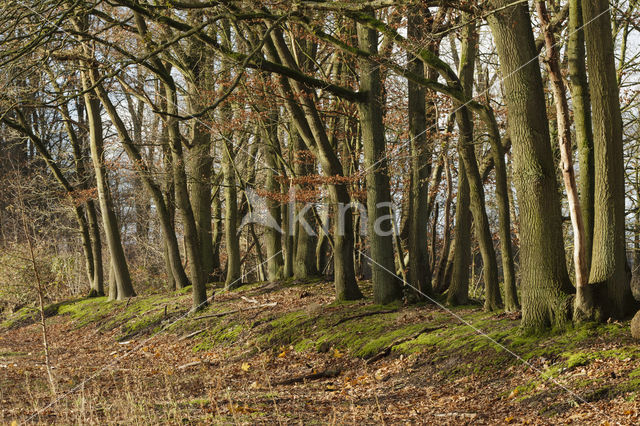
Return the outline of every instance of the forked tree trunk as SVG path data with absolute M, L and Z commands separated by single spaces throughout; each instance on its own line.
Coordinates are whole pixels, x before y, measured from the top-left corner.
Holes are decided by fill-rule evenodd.
M 346 183 L 342 181 L 343 175 L 342 165 L 327 136 L 325 127 L 316 108 L 314 94 L 302 86 L 299 82 L 280 77 L 280 88 L 285 101 L 286 107 L 300 135 L 307 146 L 320 161 L 325 175 L 332 180 L 328 185 L 329 193 L 334 213 L 338 219 L 333 221 L 333 230 L 334 286 L 337 300 L 352 300 L 361 298 L 362 294 L 357 284 L 355 276 L 354 257 L 353 216 L 350 211 L 351 205 L 351 200 Z M 270 59 L 281 63 L 293 69 L 298 69 L 284 40 L 280 31 L 272 31 L 271 37 L 272 45 L 268 42 L 266 46 Z M 294 93 L 301 95 L 296 98 L 299 104 L 294 100 Z
M 119 228 L 112 201 L 107 179 L 107 174 L 104 162 L 104 156 L 101 113 L 100 115 L 100 102 L 89 89 L 93 80 L 88 74 L 96 71 L 91 69 L 82 72 L 82 84 L 85 91 L 84 98 L 88 117 L 90 150 L 96 177 L 97 190 L 103 219 L 103 226 L 110 253 L 114 279 L 117 286 L 117 299 L 122 300 L 135 295 L 122 245 Z M 109 298 L 114 299 L 110 291 Z

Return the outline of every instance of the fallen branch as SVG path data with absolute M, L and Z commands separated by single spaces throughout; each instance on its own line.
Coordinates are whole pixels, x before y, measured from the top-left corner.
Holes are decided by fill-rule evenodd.
M 351 320 L 379 314 L 393 313 L 398 311 L 398 309 L 393 309 L 389 310 L 385 310 L 375 311 L 366 312 L 350 316 L 344 317 L 340 319 L 335 323 L 331 326 L 336 326 L 340 324 Z
M 326 378 L 332 378 L 338 376 L 342 370 L 334 368 L 331 368 L 326 370 L 319 372 L 309 374 L 295 377 L 277 382 L 273 383 L 276 385 L 287 385 L 304 382 L 312 380 L 316 380 Z
M 178 370 L 182 370 L 187 368 L 199 365 L 207 365 L 211 366 L 215 364 L 214 363 L 210 361 L 206 360 L 204 361 L 196 361 L 192 362 L 182 365 L 177 368 Z
M 369 365 L 385 357 L 390 354 L 393 347 L 400 344 L 413 340 L 422 334 L 434 331 L 444 327 L 441 326 L 439 327 L 426 327 L 415 333 L 409 336 L 403 338 L 399 338 L 395 340 L 381 351 L 377 353 L 377 354 L 366 360 L 365 364 Z
M 196 320 L 210 318 L 220 317 L 235 313 L 264 308 L 269 307 L 275 307 L 277 304 L 277 302 L 271 302 L 273 303 L 268 303 L 256 306 L 251 306 L 244 308 L 237 309 L 224 312 L 217 313 L 199 316 L 194 318 Z
M 188 335 L 183 336 L 177 340 L 180 341 L 185 340 L 193 337 L 206 331 L 210 329 L 212 327 L 206 327 L 201 329 L 188 334 Z

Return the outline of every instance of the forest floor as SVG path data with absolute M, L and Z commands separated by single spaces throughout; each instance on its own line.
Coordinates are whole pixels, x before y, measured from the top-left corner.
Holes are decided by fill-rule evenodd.
M 525 337 L 518 332 L 518 315 L 487 313 L 473 305 L 447 310 L 437 306 L 373 305 L 369 299 L 346 303 L 333 303 L 331 283 L 286 281 L 281 283 L 248 285 L 232 292 L 217 291 L 215 303 L 199 313 L 188 313 L 191 297 L 188 291 L 140 296 L 121 302 L 107 302 L 104 297 L 63 302 L 47 307 L 47 321 L 56 397 L 52 394 L 45 367 L 40 326 L 34 308 L 23 308 L 0 323 L 0 423 L 177 424 L 346 424 L 638 424 L 640 420 L 640 346 L 631 340 L 628 322 L 580 326 L 561 333 Z M 364 291 L 370 298 L 371 288 L 364 283 Z

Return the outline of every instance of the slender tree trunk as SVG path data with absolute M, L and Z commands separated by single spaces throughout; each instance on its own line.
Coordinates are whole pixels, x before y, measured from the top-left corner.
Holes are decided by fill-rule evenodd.
M 266 118 L 264 125 L 264 150 L 263 154 L 265 159 L 266 167 L 265 187 L 267 192 L 267 208 L 276 225 L 282 229 L 282 213 L 281 202 L 279 198 L 280 190 L 281 186 L 277 180 L 278 166 L 278 162 L 277 157 L 280 153 L 280 143 L 277 132 L 278 130 L 278 111 L 274 109 L 269 112 Z M 269 226 L 264 229 L 266 242 L 268 277 L 270 281 L 281 280 L 284 276 L 284 266 L 283 249 L 281 237 L 281 230 Z
M 431 153 L 427 141 L 426 100 L 426 92 L 425 88 L 409 80 L 408 85 L 408 101 L 409 135 L 411 143 L 411 173 L 409 185 L 408 246 L 409 256 L 408 281 L 414 295 L 419 299 L 433 296 L 433 292 L 431 280 L 432 271 L 429 265 L 429 259 L 427 238 L 429 213 L 427 209 L 427 203 Z M 409 13 L 407 28 L 407 38 L 421 42 L 425 35 L 425 17 L 417 13 L 419 9 Z M 409 53 L 409 67 L 410 71 L 421 76 L 424 76 L 424 64 L 417 58 Z
M 359 61 L 360 73 L 360 90 L 367 94 L 366 100 L 358 104 L 363 141 L 367 188 L 368 234 L 371 251 L 373 278 L 373 294 L 375 303 L 386 304 L 402 298 L 402 283 L 394 273 L 393 228 L 393 218 L 388 214 L 391 201 L 389 179 L 385 148 L 385 141 L 382 108 L 382 96 L 379 66 L 367 59 L 363 59 Z M 372 54 L 377 54 L 378 37 L 375 30 L 358 25 L 358 37 L 360 48 Z M 430 292 L 430 278 L 427 287 L 426 283 L 420 291 Z M 428 262 L 428 257 L 422 260 Z
M 314 211 L 315 207 L 313 205 L 305 206 L 301 209 L 297 209 L 297 213 L 299 217 L 298 223 L 293 225 L 297 227 L 296 250 L 295 260 L 293 267 L 295 277 L 299 279 L 315 275 L 318 273 L 315 256 L 317 240 L 317 236 L 311 232 L 315 232 L 315 222 Z M 305 146 L 294 126 L 292 126 L 291 133 L 291 143 L 294 151 L 293 158 L 293 165 L 298 183 L 296 185 L 296 193 L 308 191 L 314 189 L 312 184 L 305 182 L 305 178 L 314 173 L 314 160 L 311 153 Z
M 181 215 L 184 229 L 185 250 L 188 261 L 190 279 L 192 286 L 192 308 L 198 310 L 207 305 L 206 284 L 206 279 L 203 274 L 202 259 L 198 232 L 193 211 L 189 197 L 181 137 L 179 129 L 179 124 L 175 117 L 178 113 L 176 89 L 172 81 L 163 81 L 165 97 L 167 102 L 167 111 L 170 115 L 167 120 L 168 137 L 172 160 L 176 204 Z
M 213 222 L 212 227 L 212 254 L 213 277 L 214 281 L 220 281 L 222 278 L 220 256 L 220 247 L 223 234 L 221 220 L 221 202 L 219 193 L 222 187 L 218 186 L 212 198 L 212 218 Z
M 107 173 L 104 164 L 104 156 L 102 126 L 99 101 L 92 92 L 87 91 L 95 78 L 91 78 L 86 74 L 96 72 L 92 68 L 87 71 L 83 71 L 82 77 L 86 110 L 88 117 L 90 150 L 96 177 L 97 190 L 103 219 L 103 226 L 111 257 L 114 278 L 117 285 L 117 299 L 122 300 L 135 295 L 121 241 L 119 227 L 115 213 L 107 179 Z M 113 299 L 111 292 L 109 297 Z
M 434 292 L 442 293 L 446 289 L 444 277 L 450 250 L 451 240 L 450 230 L 451 224 L 451 205 L 453 197 L 453 189 L 450 166 L 448 158 L 448 154 L 445 153 L 444 158 L 444 165 L 447 185 L 446 196 L 444 207 L 444 221 L 443 240 L 437 265 L 434 271 Z
M 569 36 L 567 48 L 568 64 L 573 113 L 573 121 L 578 150 L 578 159 L 580 170 L 579 188 L 580 192 L 581 209 L 584 227 L 584 234 L 585 262 L 587 275 L 590 269 L 593 234 L 594 210 L 594 155 L 593 136 L 591 116 L 591 104 L 585 60 L 586 56 L 583 25 L 581 0 L 569 0 Z
M 102 260 L 102 245 L 95 204 L 93 200 L 89 200 L 85 203 L 92 249 L 91 249 L 93 269 L 92 290 L 96 292 L 94 293 L 99 296 L 104 296 L 104 276 Z
M 455 238 L 453 252 L 452 274 L 448 290 L 447 299 L 447 303 L 451 305 L 462 305 L 468 303 L 469 290 L 469 270 L 471 254 L 471 233 L 472 219 L 471 212 L 469 208 L 469 188 L 464 163 L 460 160 L 458 168 L 458 189 L 456 206 L 455 227 Z
M 530 60 L 537 55 L 527 3 L 509 6 L 509 0 L 492 0 L 491 8 L 505 8 L 487 18 L 491 28 L 500 60 L 505 89 L 510 134 L 513 144 L 514 171 L 513 178 L 517 192 L 520 211 L 521 252 L 522 328 L 529 330 L 538 330 L 553 326 L 562 326 L 569 320 L 571 287 L 565 261 L 559 196 L 552 156 L 542 81 L 538 62 Z
M 496 256 L 485 207 L 483 184 L 478 169 L 473 140 L 473 119 L 469 110 L 465 105 L 457 108 L 456 119 L 460 133 L 460 139 L 458 147 L 459 155 L 464 165 L 470 192 L 470 205 L 473 217 L 475 231 L 483 261 L 483 275 L 485 286 L 485 299 L 484 308 L 489 311 L 499 309 L 502 304 L 499 288 Z M 475 60 L 475 56 L 477 52 L 475 30 L 468 28 L 468 33 L 462 40 L 460 63 L 460 82 L 467 98 L 471 98 Z

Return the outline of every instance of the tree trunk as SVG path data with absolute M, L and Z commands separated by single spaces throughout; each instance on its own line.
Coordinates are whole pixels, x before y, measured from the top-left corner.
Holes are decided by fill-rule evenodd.
M 452 274 L 448 290 L 447 299 L 447 303 L 451 305 L 462 305 L 468 303 L 469 289 L 469 270 L 471 254 L 471 233 L 472 219 L 471 212 L 469 208 L 469 188 L 464 164 L 461 160 L 458 167 L 458 189 L 456 205 L 455 228 L 455 238 L 453 250 L 453 256 Z
M 565 260 L 559 196 L 552 156 L 544 94 L 538 61 L 530 61 L 537 55 L 527 4 L 522 3 L 508 7 L 510 0 L 492 0 L 491 8 L 507 7 L 488 17 L 499 57 L 504 82 L 510 134 L 513 144 L 514 171 L 513 178 L 517 193 L 520 210 L 521 252 L 522 328 L 529 330 L 538 330 L 553 326 L 561 326 L 568 322 L 571 286 L 568 275 Z
M 409 184 L 408 247 L 409 256 L 408 275 L 408 283 L 412 288 L 411 292 L 419 299 L 433 296 L 433 292 L 431 280 L 432 276 L 427 248 L 429 212 L 427 210 L 428 186 L 430 173 L 431 153 L 427 142 L 426 99 L 426 88 L 408 80 L 408 104 L 409 136 L 411 143 L 411 172 Z M 407 30 L 407 37 L 411 40 L 422 42 L 425 35 L 425 17 L 415 11 L 410 12 L 408 17 Z M 413 55 L 409 54 L 409 70 L 423 77 L 424 73 L 424 64 Z
M 270 216 L 281 229 L 276 229 L 270 226 L 265 227 L 264 231 L 265 233 L 267 257 L 268 277 L 270 281 L 281 280 L 284 276 L 284 266 L 283 249 L 281 237 L 282 221 L 282 211 L 280 197 L 280 186 L 276 176 L 278 172 L 277 157 L 280 153 L 280 143 L 277 132 L 279 114 L 277 110 L 273 109 L 267 115 L 265 119 L 263 134 L 264 134 L 263 153 L 265 160 L 266 167 L 265 188 L 267 192 L 266 202 Z
M 104 164 L 104 156 L 101 113 L 99 101 L 92 92 L 87 91 L 95 79 L 86 74 L 96 72 L 92 69 L 82 72 L 82 81 L 85 92 L 84 97 L 88 117 L 89 131 L 89 142 L 92 160 L 95 172 L 97 189 L 103 221 L 103 226 L 111 257 L 111 265 L 117 289 L 117 299 L 122 300 L 135 295 L 130 276 L 128 267 L 121 240 L 119 227 L 115 213 L 107 179 L 107 173 Z M 109 298 L 114 298 L 110 292 Z
M 100 296 L 104 296 L 104 276 L 102 260 L 102 245 L 95 204 L 93 200 L 88 200 L 86 203 L 86 209 L 87 215 L 92 249 L 91 252 L 93 258 L 92 262 L 93 268 L 92 291 L 95 290 L 96 295 Z
M 192 286 L 192 309 L 197 310 L 201 309 L 207 304 L 206 285 L 206 279 L 203 274 L 202 259 L 198 232 L 193 211 L 189 197 L 181 137 L 179 129 L 179 123 L 175 117 L 178 113 L 176 89 L 174 83 L 167 78 L 167 81 L 163 81 L 164 92 L 167 103 L 167 122 L 168 137 L 172 160 L 176 204 L 181 215 L 184 229 L 185 250 L 188 261 L 190 279 Z
M 451 242 L 451 234 L 450 230 L 451 224 L 451 205 L 453 197 L 453 187 L 449 162 L 447 152 L 444 155 L 444 166 L 445 170 L 447 187 L 444 208 L 444 221 L 443 240 L 437 265 L 434 271 L 434 292 L 441 293 L 446 289 L 444 276 L 449 255 Z
M 582 0 L 583 22 L 589 22 L 584 28 L 589 76 L 589 87 L 591 96 L 593 121 L 595 176 L 594 226 L 589 284 L 594 292 L 594 298 L 605 319 L 609 317 L 622 318 L 631 313 L 634 303 L 626 270 L 624 166 L 622 136 L 622 122 L 615 65 L 614 44 L 612 39 L 609 3 L 598 0 Z
M 153 199 L 156 208 L 167 250 L 168 261 L 171 268 L 172 277 L 176 280 L 179 287 L 183 288 L 189 285 L 189 281 L 184 271 L 181 261 L 177 239 L 171 218 L 160 187 L 152 178 L 152 174 L 149 168 L 146 164 L 133 140 L 132 140 L 124 123 L 110 99 L 108 94 L 102 85 L 95 82 L 96 86 L 96 93 L 107 111 L 112 123 L 116 129 L 124 148 L 134 166 L 139 178 L 144 184 Z
M 395 219 L 388 214 L 391 201 L 389 179 L 385 148 L 386 143 L 384 133 L 382 106 L 383 102 L 379 66 L 367 59 L 360 59 L 359 63 L 360 71 L 360 90 L 366 93 L 366 99 L 358 104 L 364 151 L 364 164 L 366 172 L 368 224 L 368 236 L 371 252 L 373 291 L 374 303 L 386 304 L 402 298 L 402 283 L 394 273 L 393 228 Z M 377 54 L 378 37 L 375 30 L 358 25 L 357 31 L 360 48 L 372 54 Z M 419 291 L 430 292 L 430 278 L 427 286 L 425 284 Z M 422 260 L 428 262 L 428 257 Z
M 460 133 L 460 140 L 458 146 L 459 155 L 464 165 L 470 192 L 470 205 L 474 224 L 475 232 L 479 245 L 484 267 L 485 299 L 484 308 L 489 311 L 499 309 L 502 304 L 498 281 L 498 276 L 496 256 L 485 207 L 483 184 L 479 173 L 473 141 L 473 119 L 469 109 L 465 106 L 457 106 L 456 119 Z M 474 68 L 477 49 L 476 44 L 475 30 L 468 27 L 466 36 L 462 39 L 460 62 L 460 82 L 467 98 L 471 99 L 472 93 Z
M 584 227 L 585 262 L 587 274 L 590 269 L 593 234 L 594 210 L 594 153 L 591 111 L 591 104 L 585 60 L 586 56 L 583 25 L 581 0 L 569 0 L 569 22 L 568 26 L 569 36 L 567 48 L 568 66 L 573 113 L 573 119 L 578 150 L 578 159 L 580 171 L 579 182 L 581 209 Z
M 571 144 L 571 127 L 566 90 L 562 76 L 559 62 L 558 53 L 555 47 L 555 38 L 549 26 L 549 18 L 544 1 L 538 0 L 535 5 L 541 23 L 545 41 L 546 56 L 545 61 L 552 88 L 556 110 L 558 133 L 558 144 L 560 149 L 562 174 L 567 195 L 574 238 L 574 251 L 573 255 L 575 270 L 575 284 L 577 292 L 574 308 L 574 319 L 593 318 L 593 312 L 589 312 L 593 304 L 587 299 L 592 295 L 586 287 L 588 283 L 588 271 L 586 262 L 585 251 L 584 223 L 582 217 L 575 174 L 573 167 L 573 154 Z
M 317 240 L 317 236 L 309 231 L 315 232 L 315 222 L 314 211 L 315 207 L 311 204 L 305 211 L 297 208 L 298 220 L 293 226 L 297 227 L 297 234 L 295 252 L 295 261 L 293 265 L 293 269 L 295 277 L 300 279 L 315 275 L 318 273 L 315 256 Z M 305 182 L 305 178 L 314 173 L 314 160 L 310 152 L 305 146 L 294 126 L 291 126 L 291 145 L 294 151 L 292 160 L 297 182 L 296 187 L 296 193 L 312 190 L 314 189 L 312 184 Z M 291 200 L 288 208 L 299 205 L 295 200 Z M 307 223 L 309 227 L 303 224 Z
M 307 146 L 319 160 L 322 166 L 324 173 L 331 181 L 328 186 L 330 198 L 337 218 L 333 223 L 334 284 L 337 300 L 352 300 L 361 298 L 362 294 L 356 283 L 354 262 L 353 216 L 351 212 L 351 200 L 346 183 L 342 182 L 343 172 L 341 163 L 327 136 L 325 127 L 315 106 L 315 94 L 304 87 L 298 82 L 281 77 L 280 82 L 281 91 L 288 111 L 300 135 Z M 289 50 L 284 41 L 281 32 L 274 30 L 271 34 L 271 39 L 274 45 L 267 44 L 270 57 L 293 69 L 297 68 Z M 300 94 L 297 98 L 299 104 L 292 99 L 293 93 Z

